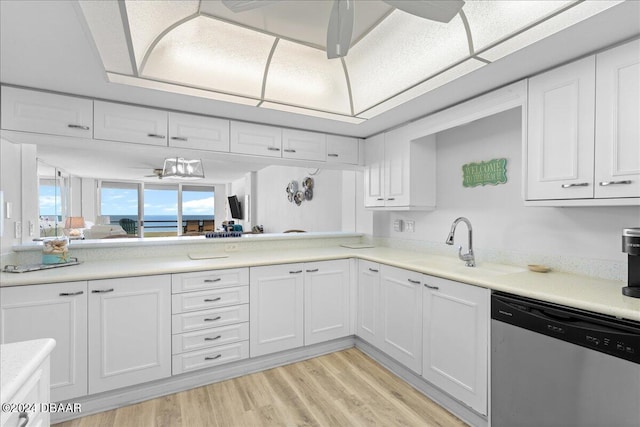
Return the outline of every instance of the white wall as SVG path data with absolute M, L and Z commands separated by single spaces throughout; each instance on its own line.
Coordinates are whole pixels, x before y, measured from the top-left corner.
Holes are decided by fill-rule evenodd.
M 316 170 L 306 168 L 279 166 L 269 166 L 256 173 L 256 190 L 257 194 L 253 197 L 256 203 L 256 218 L 254 223 L 263 225 L 265 233 L 275 233 L 293 229 L 318 232 L 325 231 L 342 231 L 342 195 L 343 175 L 342 171 L 321 169 L 316 175 L 309 175 Z M 310 201 L 303 201 L 299 207 L 288 201 L 285 189 L 291 180 L 296 180 L 300 184 L 306 176 L 311 176 L 314 180 L 314 198 Z
M 395 213 L 375 212 L 373 229 L 375 236 L 419 240 L 443 245 L 441 249 L 455 255 L 458 249 L 444 244 L 452 222 L 459 216 L 467 216 L 472 223 L 474 235 L 474 247 L 481 258 L 484 249 L 542 255 L 561 255 L 621 262 L 626 261 L 626 254 L 621 253 L 621 228 L 640 226 L 640 207 L 582 207 L 562 208 L 524 207 L 521 192 L 522 175 L 520 109 L 515 109 L 450 130 L 437 134 L 437 208 L 434 212 Z M 503 185 L 466 188 L 462 187 L 462 164 L 481 161 L 506 157 L 508 183 Z M 416 220 L 416 233 L 398 233 L 393 231 L 393 222 L 396 218 Z M 466 227 L 461 224 L 455 238 L 455 245 L 462 244 L 466 247 Z

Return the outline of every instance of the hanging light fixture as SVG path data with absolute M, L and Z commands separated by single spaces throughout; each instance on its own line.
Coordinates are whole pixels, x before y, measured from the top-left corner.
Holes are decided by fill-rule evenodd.
M 162 174 L 162 178 L 191 179 L 204 179 L 204 172 L 201 160 L 189 160 L 179 157 L 174 158 L 169 158 L 165 159 Z

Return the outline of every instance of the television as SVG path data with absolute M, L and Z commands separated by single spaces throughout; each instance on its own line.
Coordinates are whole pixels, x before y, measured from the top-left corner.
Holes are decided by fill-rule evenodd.
M 238 199 L 236 195 L 231 195 L 233 196 L 228 196 L 228 201 L 231 213 L 232 218 L 237 219 L 243 219 L 241 204 Z

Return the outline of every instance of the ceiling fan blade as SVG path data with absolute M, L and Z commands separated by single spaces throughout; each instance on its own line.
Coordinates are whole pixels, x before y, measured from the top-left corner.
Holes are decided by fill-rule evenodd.
M 227 8 L 236 13 L 255 9 L 270 5 L 271 4 L 276 3 L 276 0 L 222 0 L 222 2 Z
M 438 22 L 449 23 L 462 8 L 465 2 L 461 0 L 382 0 L 386 3 L 398 9 L 413 15 Z
M 354 0 L 335 0 L 331 12 L 327 33 L 327 55 L 328 59 L 338 58 L 346 56 L 350 47 L 353 29 L 354 17 Z

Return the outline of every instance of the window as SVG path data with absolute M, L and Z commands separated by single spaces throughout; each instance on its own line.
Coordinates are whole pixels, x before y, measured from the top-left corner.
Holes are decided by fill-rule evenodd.
M 110 224 L 119 225 L 129 234 L 135 235 L 139 235 L 141 227 L 139 214 L 140 210 L 139 199 L 139 184 L 122 182 L 103 182 L 99 185 L 100 215 L 105 216 L 109 216 Z
M 214 186 L 182 186 L 181 196 L 182 194 L 182 221 L 184 225 L 184 234 L 196 234 L 195 228 L 197 223 L 199 234 L 215 231 L 214 202 Z
M 155 237 L 174 236 L 178 235 L 178 185 L 161 185 L 145 184 L 144 189 L 144 207 L 143 211 L 144 227 L 144 237 Z

